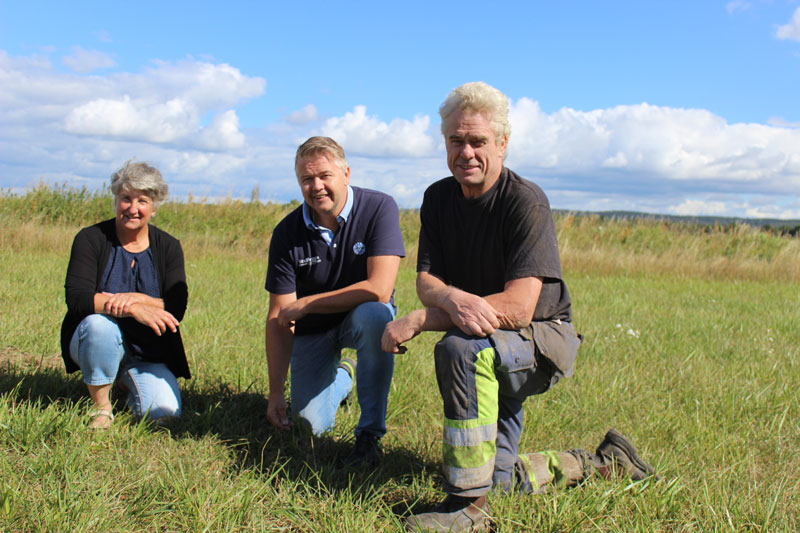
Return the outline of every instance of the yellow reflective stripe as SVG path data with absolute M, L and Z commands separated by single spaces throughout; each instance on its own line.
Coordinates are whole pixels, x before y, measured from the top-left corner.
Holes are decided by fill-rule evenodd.
M 553 477 L 552 484 L 557 487 L 561 488 L 566 486 L 567 478 L 562 463 L 561 459 L 557 451 L 548 450 L 548 451 L 537 452 L 546 458 L 548 470 Z
M 483 419 L 481 418 L 466 420 L 455 420 L 444 417 L 444 424 L 446 428 L 461 429 L 472 429 L 483 426 L 488 426 L 497 423 L 497 416 L 493 418 L 487 418 Z
M 443 464 L 443 473 L 449 484 L 464 489 L 486 486 L 490 485 L 495 464 L 493 460 L 477 468 L 460 468 Z
M 475 380 L 478 408 L 478 420 L 489 420 L 496 421 L 498 417 L 498 397 L 499 385 L 496 378 L 494 370 L 494 359 L 495 353 L 493 347 L 487 347 L 476 354 L 475 370 Z
M 445 425 L 443 433 L 443 439 L 444 443 L 456 446 L 470 446 L 479 444 L 485 441 L 492 441 L 496 440 L 497 434 L 497 423 L 490 424 L 476 427 L 464 428 L 456 428 Z
M 452 446 L 443 442 L 443 458 L 446 465 L 459 468 L 477 468 L 487 464 L 490 460 L 493 462 L 496 451 L 496 440 L 488 441 L 472 446 Z
M 498 411 L 498 393 L 499 387 L 494 371 L 494 348 L 487 347 L 476 354 L 475 369 L 475 381 L 478 417 L 474 419 L 462 420 L 444 419 L 443 458 L 447 479 L 457 486 L 462 486 L 467 479 L 478 479 L 482 482 L 490 476 L 494 468 L 494 458 L 496 454 L 496 439 Z
M 528 478 L 528 480 L 532 486 L 531 491 L 534 492 L 538 491 L 539 487 L 538 481 L 537 481 L 534 469 L 529 457 L 525 454 L 519 454 L 518 459 L 523 463 L 523 469 Z

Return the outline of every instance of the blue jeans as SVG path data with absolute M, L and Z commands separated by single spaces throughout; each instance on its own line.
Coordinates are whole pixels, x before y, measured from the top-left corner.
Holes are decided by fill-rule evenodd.
M 145 361 L 131 355 L 130 351 L 124 340 L 116 319 L 102 314 L 92 314 L 83 319 L 74 333 L 70 343 L 70 356 L 74 362 L 80 366 L 85 384 L 95 386 L 109 385 L 118 379 L 127 390 L 126 403 L 136 416 L 140 418 L 147 416 L 153 419 L 181 416 L 181 397 L 176 378 L 164 364 Z
M 291 358 L 291 407 L 293 415 L 309 424 L 313 433 L 318 435 L 334 426 L 337 408 L 348 394 L 353 384 L 349 374 L 339 366 L 342 347 L 353 348 L 357 353 L 356 383 L 361 415 L 355 431 L 356 436 L 366 431 L 380 438 L 387 432 L 385 423 L 389 392 L 394 366 L 394 355 L 380 350 L 380 340 L 387 323 L 394 319 L 395 311 L 391 305 L 378 302 L 365 302 L 353 309 L 338 326 L 319 334 L 295 336 Z

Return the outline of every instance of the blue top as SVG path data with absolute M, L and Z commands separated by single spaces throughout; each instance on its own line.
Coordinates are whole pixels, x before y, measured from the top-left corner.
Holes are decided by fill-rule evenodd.
M 399 221 L 399 213 L 396 203 L 390 196 L 377 191 L 348 186 L 348 200 L 339 217 L 339 228 L 336 233 L 330 232 L 330 241 L 326 240 L 325 229 L 321 230 L 312 222 L 309 226 L 304 216 L 305 203 L 287 215 L 276 227 L 270 240 L 269 259 L 265 287 L 270 293 L 281 294 L 297 293 L 297 298 L 343 288 L 367 279 L 367 257 L 387 255 L 406 256 Z M 296 322 L 295 335 L 320 333 L 338 325 L 348 312 L 327 314 L 309 314 Z
M 113 246 L 100 286 L 100 292 L 117 293 L 142 293 L 154 298 L 160 298 L 161 296 L 158 274 L 150 247 L 143 251 L 135 253 L 125 250 L 121 244 L 117 243 Z M 139 342 L 134 342 L 129 340 L 128 343 L 134 355 L 150 359 L 161 356 L 158 345 L 144 345 Z
M 161 298 L 158 280 L 158 273 L 156 269 L 151 250 L 149 246 L 145 251 L 135 253 L 125 250 L 122 245 L 117 244 L 112 249 L 101 283 L 100 292 L 119 293 L 133 292 L 142 293 L 155 298 Z

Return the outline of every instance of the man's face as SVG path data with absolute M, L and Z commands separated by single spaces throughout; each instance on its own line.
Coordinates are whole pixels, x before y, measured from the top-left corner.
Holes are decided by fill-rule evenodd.
M 508 138 L 496 139 L 488 115 L 471 111 L 456 110 L 448 117 L 445 132 L 448 167 L 457 181 L 461 184 L 463 193 L 468 198 L 475 198 L 489 190 L 499 177 Z
M 317 155 L 313 155 L 299 160 L 296 169 L 298 179 L 305 202 L 317 216 L 316 222 L 321 225 L 330 224 L 342 212 L 347 196 L 347 188 L 349 181 L 350 170 L 347 166 L 344 171 L 336 164 L 333 158 L 324 153 Z

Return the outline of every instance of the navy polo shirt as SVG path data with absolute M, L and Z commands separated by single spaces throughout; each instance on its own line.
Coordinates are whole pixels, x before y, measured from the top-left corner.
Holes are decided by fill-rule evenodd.
M 405 253 L 399 222 L 398 209 L 394 199 L 384 193 L 352 186 L 348 190 L 348 194 L 352 194 L 352 203 L 348 214 L 344 208 L 341 214 L 339 228 L 328 244 L 319 230 L 307 225 L 303 215 L 304 204 L 290 213 L 276 226 L 270 242 L 268 266 L 265 287 L 270 293 L 281 294 L 297 293 L 297 298 L 343 288 L 367 279 L 367 257 L 393 255 L 404 257 Z M 348 312 L 328 314 L 310 314 L 297 321 L 295 328 L 296 335 L 321 333 L 339 324 Z

